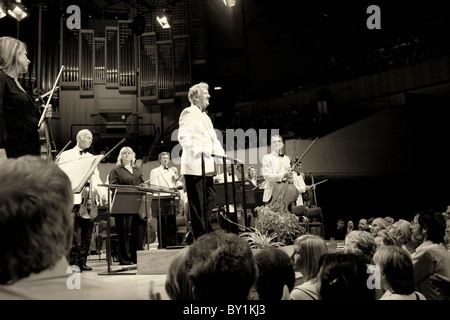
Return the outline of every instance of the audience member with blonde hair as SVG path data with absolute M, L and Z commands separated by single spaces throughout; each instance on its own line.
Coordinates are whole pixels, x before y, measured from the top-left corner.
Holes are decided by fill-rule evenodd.
M 318 296 L 316 290 L 316 277 L 320 267 L 319 262 L 322 255 L 328 252 L 328 249 L 325 241 L 322 237 L 315 235 L 303 235 L 294 240 L 294 264 L 295 270 L 301 273 L 303 277 L 303 283 L 297 286 L 292 290 L 290 295 L 292 300 L 318 300 Z
M 354 230 L 350 232 L 347 236 L 345 240 L 344 253 L 352 253 L 362 258 L 367 265 L 372 264 L 373 260 L 373 256 L 376 250 L 377 246 L 375 239 L 371 234 L 365 231 Z
M 414 251 L 418 244 L 411 240 L 411 225 L 409 221 L 403 219 L 399 219 L 390 226 L 388 227 L 387 231 L 395 240 L 395 245 L 402 247 L 410 253 Z
M 374 219 L 370 226 L 370 232 L 374 238 L 376 238 L 381 230 L 382 230 L 386 229 L 389 225 L 389 223 L 386 219 L 381 217 L 378 217 Z

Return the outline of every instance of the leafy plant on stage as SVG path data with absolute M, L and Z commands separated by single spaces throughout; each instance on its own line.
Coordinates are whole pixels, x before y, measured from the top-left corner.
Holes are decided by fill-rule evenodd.
M 277 247 L 284 246 L 284 242 L 275 241 L 278 236 L 273 233 L 269 235 L 267 232 L 263 233 L 259 230 L 255 228 L 247 228 L 249 231 L 240 234 L 240 236 L 247 240 L 249 244 L 252 249 L 263 249 L 267 247 Z
M 296 238 L 301 235 L 306 233 L 306 230 L 300 223 L 297 216 L 288 212 L 274 212 L 269 207 L 261 206 L 255 210 L 258 214 L 258 224 L 256 228 L 250 228 L 251 230 L 242 234 L 249 242 L 253 248 L 261 248 L 269 246 L 275 247 L 279 247 L 283 245 L 291 245 Z

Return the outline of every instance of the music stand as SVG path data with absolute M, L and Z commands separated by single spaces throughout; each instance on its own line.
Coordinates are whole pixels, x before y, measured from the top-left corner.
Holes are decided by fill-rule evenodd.
M 234 203 L 234 210 L 237 215 L 237 205 L 242 204 L 243 206 L 245 227 L 247 227 L 247 217 L 246 212 L 247 204 L 255 204 L 255 198 L 253 193 L 252 186 L 249 181 L 242 181 L 242 183 L 236 184 L 234 182 L 224 183 L 217 183 L 213 185 L 216 190 L 216 206 L 224 206 L 225 204 L 227 214 L 230 215 L 230 211 L 228 205 L 230 202 Z M 242 185 L 244 185 L 244 193 L 243 190 Z M 233 222 L 237 223 L 237 221 L 233 221 Z
M 111 268 L 111 244 L 110 240 L 111 232 L 110 214 L 140 214 L 141 210 L 145 210 L 147 223 L 148 223 L 148 209 L 147 202 L 152 200 L 152 193 L 148 193 L 144 188 L 139 188 L 132 186 L 108 185 L 108 203 L 110 203 L 109 208 L 107 211 L 107 229 L 106 250 L 107 270 L 106 272 L 98 273 L 98 275 L 107 275 L 124 274 L 133 275 L 137 273 L 136 271 L 128 272 L 131 270 L 136 270 L 138 266 L 122 267 L 121 269 L 112 271 Z M 110 189 L 115 189 L 115 195 L 111 203 L 111 194 Z M 148 241 L 148 232 L 147 234 L 147 243 Z

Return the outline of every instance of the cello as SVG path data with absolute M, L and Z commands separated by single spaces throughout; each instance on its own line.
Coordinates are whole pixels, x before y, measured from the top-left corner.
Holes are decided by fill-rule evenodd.
M 288 209 L 289 204 L 293 202 L 298 196 L 298 192 L 297 188 L 293 184 L 293 182 L 286 179 L 282 179 L 284 180 L 278 182 L 273 186 L 272 193 L 272 198 L 268 206 L 269 209 L 275 212 L 282 213 L 290 213 Z M 297 162 L 295 162 L 289 169 L 291 173 Z
M 269 209 L 275 212 L 284 213 L 290 213 L 288 209 L 289 205 L 298 197 L 298 192 L 297 188 L 293 184 L 293 182 L 286 179 L 282 179 L 284 180 L 278 182 L 273 186 L 272 193 L 272 198 L 268 206 Z M 289 172 L 292 172 L 295 167 L 301 160 L 312 146 L 318 138 L 316 137 L 315 139 L 304 152 L 300 157 L 296 157 L 296 159 L 289 169 Z M 297 140 L 297 144 L 294 150 L 294 155 L 299 142 Z
M 64 68 L 64 65 L 62 65 L 52 89 L 49 93 L 49 98 L 48 96 L 47 102 L 42 112 L 38 125 L 40 143 L 41 143 L 40 153 L 42 158 L 46 159 L 49 161 L 53 161 L 53 156 L 56 151 L 56 147 L 50 125 L 48 120 L 45 116 L 49 107 L 51 99 L 62 72 Z M 42 98 L 48 94 L 44 95 L 39 97 Z

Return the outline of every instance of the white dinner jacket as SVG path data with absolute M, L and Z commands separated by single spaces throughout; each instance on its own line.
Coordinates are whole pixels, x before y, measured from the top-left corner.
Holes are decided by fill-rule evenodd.
M 215 154 L 220 156 L 225 155 L 225 152 L 220 141 L 219 141 L 210 118 L 206 112 L 202 112 L 197 106 L 192 105 L 183 110 L 180 116 L 179 121 L 178 141 L 182 147 L 181 165 L 180 172 L 181 175 L 191 175 L 202 176 L 201 157 L 201 153 L 205 153 L 205 174 L 210 176 L 215 174 L 215 158 L 210 155 Z

